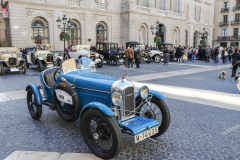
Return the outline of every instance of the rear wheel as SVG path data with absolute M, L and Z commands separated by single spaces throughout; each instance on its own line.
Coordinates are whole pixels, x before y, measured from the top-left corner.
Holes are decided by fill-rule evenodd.
M 120 128 L 118 124 L 114 118 L 105 115 L 100 111 L 95 109 L 91 109 L 84 113 L 84 114 L 81 121 L 81 127 L 83 136 L 85 140 L 85 141 L 92 152 L 97 156 L 103 159 L 111 159 L 118 155 L 121 150 L 122 144 L 122 136 Z
M 61 59 L 60 58 L 57 62 L 57 66 L 60 67 L 62 66 L 63 60 Z
M 162 58 L 158 55 L 155 56 L 155 61 L 156 63 L 160 63 L 161 59 Z
M 113 66 L 116 66 L 117 64 L 117 59 L 116 58 L 112 58 L 111 62 Z
M 151 57 L 149 56 L 148 55 L 146 63 L 150 63 L 151 61 Z
M 0 65 L 0 70 L 2 77 L 4 74 L 4 68 L 2 62 Z
M 33 90 L 31 89 L 33 88 L 29 88 L 27 91 L 27 101 L 28 109 L 32 118 L 35 119 L 39 119 L 41 117 L 42 113 L 42 105 L 40 105 L 37 103 L 36 96 Z
M 22 65 L 22 73 L 25 74 L 26 72 L 26 62 L 23 62 Z
M 159 132 L 151 137 L 157 137 L 165 133 L 167 130 L 170 124 L 170 113 L 168 108 L 166 104 L 163 100 L 158 99 L 157 97 L 153 96 L 151 100 L 151 104 L 149 106 L 145 101 L 144 104 L 136 111 L 139 112 L 135 115 L 148 118 L 153 119 L 158 121 L 160 125 L 159 126 Z M 136 107 L 140 105 L 142 101 L 142 100 L 140 97 L 136 102 Z
M 42 63 L 39 59 L 37 63 L 37 68 L 38 72 L 42 72 L 43 68 L 43 67 Z
M 97 63 L 97 67 L 100 68 L 103 66 L 103 61 L 101 59 L 101 62 Z

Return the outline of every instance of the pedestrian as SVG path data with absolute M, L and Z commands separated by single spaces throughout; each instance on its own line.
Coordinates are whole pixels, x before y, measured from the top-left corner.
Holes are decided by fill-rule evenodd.
M 206 58 L 206 62 L 210 62 L 209 59 L 211 52 L 210 48 L 208 46 L 205 53 Z
M 164 65 L 168 65 L 169 59 L 169 55 L 171 54 L 165 53 L 164 56 Z
M 229 50 L 228 55 L 229 61 L 231 61 L 232 55 L 234 51 L 232 46 Z
M 130 47 L 128 47 L 125 51 L 125 67 L 128 67 L 129 65 L 128 59 L 129 57 L 129 51 Z
M 27 51 L 28 50 L 24 47 L 22 51 L 22 55 L 23 59 L 26 59 Z
M 184 47 L 183 56 L 183 62 L 186 62 L 188 57 L 188 51 L 187 47 Z
M 218 56 L 220 51 L 218 50 L 220 50 L 219 47 L 219 45 L 215 50 L 215 63 L 218 63 Z
M 131 68 L 133 68 L 133 64 L 134 52 L 133 47 L 132 45 L 128 52 L 129 56 L 128 59 L 128 63 L 129 63 L 128 67 L 129 69 L 131 64 Z
M 222 60 L 224 65 L 226 62 L 226 57 L 228 54 L 227 49 L 225 47 L 222 51 Z
M 120 50 L 118 51 L 124 51 L 124 47 L 122 46 L 121 45 L 118 49 Z
M 195 47 L 193 50 L 192 58 L 191 56 L 191 61 L 194 61 L 195 63 L 195 56 L 197 53 L 197 49 Z
M 178 63 L 182 62 L 181 61 L 181 57 L 182 53 L 181 49 L 181 45 L 180 44 L 176 51 L 176 55 L 178 59 Z
M 236 72 L 238 68 L 238 66 L 240 63 L 238 61 L 240 60 L 240 56 L 239 49 L 238 47 L 234 49 L 236 50 L 235 51 L 232 55 L 232 65 L 233 65 L 232 69 L 232 73 L 231 77 L 235 77 L 236 76 Z
M 148 48 L 148 44 L 146 44 L 145 49 L 146 51 Z
M 156 50 L 156 49 L 155 45 L 153 48 L 152 46 L 152 50 Z
M 137 51 L 134 52 L 135 55 L 134 56 L 135 58 L 136 68 L 140 68 L 139 64 L 140 56 L 140 49 L 141 48 L 137 47 Z

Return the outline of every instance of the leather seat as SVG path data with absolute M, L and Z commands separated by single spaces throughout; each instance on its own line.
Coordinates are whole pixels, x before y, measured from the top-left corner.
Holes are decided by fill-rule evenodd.
M 55 83 L 54 76 L 54 74 L 57 69 L 52 69 L 45 71 L 43 78 L 44 76 L 44 80 L 48 87 L 50 88 L 54 87 Z

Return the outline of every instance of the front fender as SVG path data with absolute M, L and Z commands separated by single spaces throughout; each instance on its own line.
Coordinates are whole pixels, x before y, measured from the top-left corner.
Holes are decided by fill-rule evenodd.
M 167 98 L 166 97 L 160 93 L 156 91 L 150 90 L 149 93 L 150 94 L 158 98 L 159 99 L 163 100 Z M 141 98 L 138 94 L 135 98 L 136 101 L 138 98 Z
M 29 88 L 33 88 L 31 89 L 33 90 L 36 97 L 37 103 L 40 105 L 42 105 L 42 97 L 39 89 L 36 85 L 32 84 L 29 84 L 26 88 L 26 92 Z
M 37 57 L 37 59 L 41 61 L 45 61 L 45 58 L 41 57 Z
M 58 56 L 57 59 L 59 59 L 63 60 L 63 57 L 62 56 Z

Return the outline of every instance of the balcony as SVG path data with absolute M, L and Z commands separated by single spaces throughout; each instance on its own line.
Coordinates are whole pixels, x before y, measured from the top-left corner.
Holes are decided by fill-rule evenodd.
M 218 36 L 218 40 L 221 41 L 223 41 L 230 40 L 230 36 Z
M 219 25 L 221 27 L 225 26 L 229 26 L 229 21 L 225 22 L 220 22 Z
M 233 12 L 234 11 L 240 10 L 240 6 L 234 6 L 233 8 Z
M 137 6 L 137 11 L 140 12 L 146 13 L 150 13 L 150 8 L 149 7 Z
M 233 26 L 236 25 L 240 25 L 240 21 L 231 21 L 231 25 Z
M 172 15 L 173 18 L 176 18 L 181 19 L 182 18 L 182 14 L 180 13 L 173 12 Z
M 80 0 L 68 0 L 68 6 L 79 7 L 80 7 Z
M 231 39 L 234 40 L 240 40 L 240 36 L 233 35 L 232 37 L 231 35 Z
M 221 8 L 221 13 L 228 12 L 229 12 L 230 8 L 229 7 L 227 8 Z
M 159 15 L 163 16 L 167 16 L 167 11 L 156 9 L 156 14 Z

